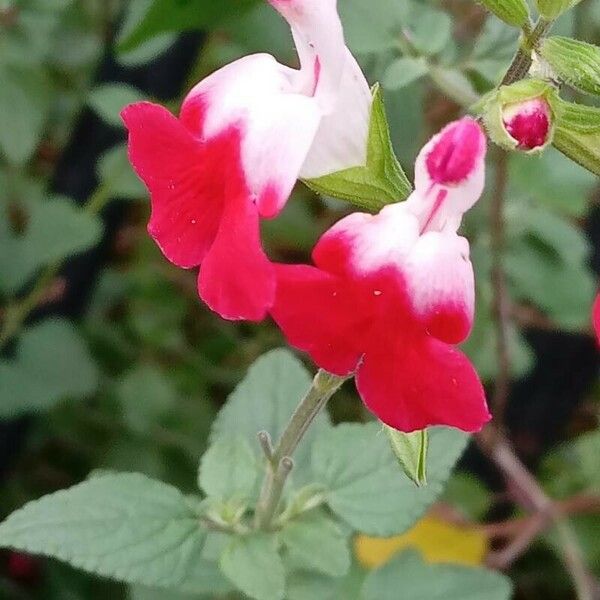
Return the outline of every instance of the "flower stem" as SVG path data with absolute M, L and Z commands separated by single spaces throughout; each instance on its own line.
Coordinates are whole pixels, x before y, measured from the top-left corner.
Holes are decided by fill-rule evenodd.
M 259 529 L 268 529 L 274 517 L 280 502 L 286 480 L 293 467 L 292 456 L 299 443 L 314 420 L 330 398 L 341 386 L 348 377 L 342 377 L 331 374 L 321 369 L 316 374 L 311 386 L 291 417 L 277 445 L 272 452 L 265 452 L 267 459 L 267 469 L 256 511 L 255 526 Z M 265 432 L 260 432 L 259 437 L 263 450 L 270 447 L 266 442 Z

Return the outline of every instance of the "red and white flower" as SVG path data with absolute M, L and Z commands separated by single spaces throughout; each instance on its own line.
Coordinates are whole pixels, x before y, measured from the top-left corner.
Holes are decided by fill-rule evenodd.
M 415 191 L 406 202 L 387 206 L 377 215 L 354 213 L 334 225 L 319 241 L 313 252 L 314 265 L 277 265 L 278 289 L 272 315 L 292 345 L 307 352 L 320 367 L 338 375 L 356 374 L 357 388 L 367 407 L 384 422 L 394 428 L 407 432 L 433 425 L 449 425 L 468 431 L 478 431 L 490 418 L 480 380 L 468 359 L 452 345 L 465 341 L 472 327 L 474 310 L 474 279 L 467 240 L 457 234 L 462 216 L 480 197 L 484 184 L 485 138 L 478 124 L 468 117 L 448 126 L 425 146 L 416 163 Z
M 198 283 L 200 297 L 223 318 L 261 320 L 275 301 L 275 273 L 260 244 L 259 219 L 275 217 L 284 206 L 298 177 L 313 178 L 365 163 L 371 97 L 369 87 L 357 63 L 345 45 L 341 24 L 336 9 L 336 0 L 268 0 L 290 24 L 302 67 L 298 71 L 282 65 L 267 53 L 248 56 L 226 66 L 199 83 L 185 99 L 178 119 L 160 105 L 144 102 L 128 106 L 121 115 L 129 131 L 129 155 L 134 168 L 150 190 L 153 209 L 148 230 L 170 262 L 187 269 L 201 265 Z

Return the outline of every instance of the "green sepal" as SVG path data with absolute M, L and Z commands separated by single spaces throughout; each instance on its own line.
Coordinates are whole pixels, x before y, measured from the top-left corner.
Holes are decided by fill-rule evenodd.
M 584 42 L 564 37 L 550 37 L 543 41 L 540 48 L 540 54 L 551 66 L 556 75 L 565 83 L 583 92 L 595 95 L 600 95 L 600 47 Z
M 427 469 L 428 439 L 428 433 L 426 429 L 417 431 L 410 433 L 404 433 L 387 426 L 384 426 L 393 452 L 406 475 L 419 487 L 426 485 L 427 481 L 426 473 Z
M 307 186 L 320 194 L 346 200 L 360 207 L 374 212 L 378 211 L 385 205 L 403 200 L 411 193 L 412 187 L 395 155 L 392 144 L 381 91 L 377 83 L 372 89 L 373 97 L 369 129 L 366 165 L 350 168 L 317 178 L 303 180 Z
M 517 27 L 521 27 L 530 22 L 529 10 L 525 0 L 479 0 L 479 2 L 495 15 L 507 24 Z
M 560 100 L 556 88 L 550 83 L 540 79 L 528 78 L 507 86 L 502 86 L 495 92 L 488 95 L 483 110 L 483 119 L 487 132 L 494 143 L 510 151 L 517 151 L 529 154 L 534 154 L 543 151 L 553 140 L 557 115 L 560 109 Z M 509 134 L 504 125 L 503 112 L 506 107 L 515 103 L 528 101 L 535 98 L 543 98 L 547 102 L 551 112 L 550 127 L 546 144 L 528 151 L 519 149 L 517 141 Z
M 556 19 L 565 12 L 579 3 L 582 0 L 536 0 L 537 9 L 541 16 L 547 19 L 552 20 Z
M 560 116 L 557 123 L 554 141 L 554 146 L 572 160 L 593 173 L 600 176 L 600 109 L 579 104 L 561 101 Z

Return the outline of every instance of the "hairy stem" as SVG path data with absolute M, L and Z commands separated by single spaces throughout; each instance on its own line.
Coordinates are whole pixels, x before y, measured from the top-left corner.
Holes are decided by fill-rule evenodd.
M 293 467 L 292 455 L 311 424 L 333 394 L 337 391 L 347 378 L 333 375 L 321 369 L 317 373 L 310 388 L 294 412 L 277 445 L 271 452 L 270 447 L 270 441 L 263 431 L 259 435 L 259 440 L 267 458 L 267 469 L 256 511 L 255 526 L 261 529 L 268 529 L 274 517 L 280 502 L 286 480 Z

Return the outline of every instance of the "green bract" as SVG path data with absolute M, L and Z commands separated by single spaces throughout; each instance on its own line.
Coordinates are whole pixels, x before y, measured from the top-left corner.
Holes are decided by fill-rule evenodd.
M 577 4 L 582 0 L 536 0 L 536 4 L 539 12 L 545 19 L 555 19 L 568 10 Z
M 600 175 L 600 109 L 573 103 L 562 101 L 559 120 L 557 124 L 554 145 L 567 156 L 596 175 Z
M 519 28 L 529 22 L 529 11 L 525 0 L 479 0 L 481 4 L 493 13 L 499 18 L 508 24 Z
M 428 445 L 428 434 L 427 430 L 416 431 L 412 433 L 407 434 L 385 426 L 386 432 L 390 441 L 391 448 L 407 476 L 419 487 L 427 483 L 426 478 L 427 457 Z
M 529 154 L 541 152 L 551 143 L 554 135 L 556 112 L 559 99 L 558 94 L 554 86 L 546 81 L 535 79 L 526 79 L 507 86 L 502 86 L 495 92 L 486 97 L 483 103 L 483 119 L 490 138 L 498 145 L 508 150 L 518 150 L 518 141 L 510 135 L 504 124 L 504 110 L 509 106 L 537 98 L 545 100 L 550 110 L 550 127 L 545 144 L 528 151 L 521 150 Z
M 600 95 L 600 47 L 580 41 L 564 37 L 550 37 L 543 41 L 540 48 L 541 55 L 551 66 L 556 74 L 561 80 L 575 88 L 590 94 Z
M 304 181 L 308 187 L 321 194 L 346 200 L 362 208 L 376 212 L 385 205 L 405 199 L 413 189 L 395 155 L 390 138 L 389 129 L 380 88 L 377 84 L 373 89 L 373 98 L 368 143 L 367 162 L 365 166 L 354 167 L 321 177 Z

